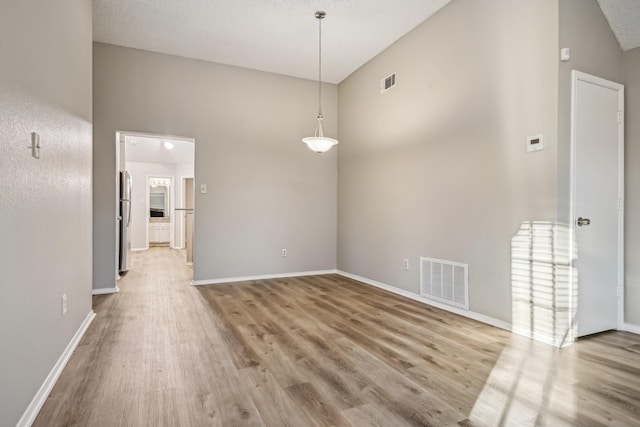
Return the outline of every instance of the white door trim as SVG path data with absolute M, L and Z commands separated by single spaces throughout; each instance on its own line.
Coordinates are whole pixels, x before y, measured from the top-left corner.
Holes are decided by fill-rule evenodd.
M 617 326 L 618 330 L 624 330 L 624 85 L 613 82 L 572 69 L 571 121 L 570 176 L 570 234 L 569 249 L 572 266 L 570 270 L 570 286 L 576 286 L 575 268 L 573 264 L 575 259 L 575 223 L 576 219 L 575 206 L 576 184 L 576 104 L 577 100 L 576 93 L 577 82 L 582 81 L 617 91 L 618 95 L 618 109 L 619 113 L 618 134 L 618 198 L 619 202 L 618 217 L 618 264 L 617 268 L 618 284 L 618 295 Z M 572 288 L 571 297 L 571 312 L 576 313 L 577 293 Z M 575 340 L 575 334 L 570 340 Z M 572 330 L 573 335 L 576 330 Z
M 192 195 L 192 199 L 195 199 L 195 179 L 193 175 L 189 175 L 187 176 L 181 176 L 181 192 L 182 196 L 181 205 L 182 208 L 186 208 L 186 180 L 191 179 L 193 180 L 193 184 L 194 194 Z M 180 249 L 186 249 L 186 219 L 183 211 L 181 220 L 180 235 L 181 239 L 176 243 L 176 247 Z

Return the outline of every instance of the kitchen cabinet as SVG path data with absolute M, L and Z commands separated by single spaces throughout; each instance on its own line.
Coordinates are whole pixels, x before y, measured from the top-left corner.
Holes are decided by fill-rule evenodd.
M 149 222 L 149 243 L 168 243 L 170 240 L 170 222 Z

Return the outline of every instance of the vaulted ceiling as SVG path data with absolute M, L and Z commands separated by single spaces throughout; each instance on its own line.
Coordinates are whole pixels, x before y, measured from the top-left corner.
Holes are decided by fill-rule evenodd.
M 597 0 L 614 33 L 623 51 L 625 51 L 640 47 L 640 0 Z
M 314 15 L 317 10 L 324 10 L 328 16 L 322 21 L 323 64 L 323 81 L 338 83 L 449 2 L 449 0 L 208 0 L 93 0 L 93 24 L 95 41 L 232 65 L 309 79 L 318 79 L 318 22 Z
M 361 66 L 446 5 L 451 0 L 205 0 L 93 0 L 93 24 L 95 41 L 226 64 L 309 79 L 317 79 L 318 23 L 314 16 L 316 10 L 326 10 L 327 16 L 322 25 L 323 59 L 323 81 L 338 83 Z M 629 50 L 640 46 L 640 0 L 597 0 L 623 50 Z

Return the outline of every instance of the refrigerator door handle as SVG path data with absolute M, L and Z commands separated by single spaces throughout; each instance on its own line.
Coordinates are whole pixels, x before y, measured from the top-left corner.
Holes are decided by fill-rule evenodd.
M 128 215 L 127 222 L 127 227 L 131 226 L 130 225 L 131 219 L 131 202 L 127 202 L 129 203 Z
M 131 226 L 130 225 L 131 219 L 132 201 L 131 203 L 132 197 L 132 180 L 131 176 L 127 171 L 126 173 L 126 177 L 127 177 L 126 181 L 128 189 L 127 199 L 129 200 L 129 206 L 127 222 L 127 227 Z

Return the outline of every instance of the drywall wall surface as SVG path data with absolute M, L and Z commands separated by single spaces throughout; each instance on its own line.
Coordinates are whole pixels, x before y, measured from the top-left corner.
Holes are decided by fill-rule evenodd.
M 339 136 L 341 140 L 339 161 L 338 214 L 338 269 L 414 292 L 419 292 L 419 256 L 469 263 L 470 310 L 507 322 L 511 319 L 510 241 L 523 221 L 554 221 L 556 216 L 557 50 L 557 1 L 455 0 L 339 84 Z M 546 148 L 540 152 L 526 153 L 526 136 L 544 134 Z M 381 95 L 380 79 L 396 71 L 396 87 Z M 410 270 L 403 270 L 403 258 L 409 259 Z
M 117 232 L 119 211 L 119 166 L 117 162 L 123 160 L 125 143 L 117 140 L 115 132 L 111 134 L 107 134 L 94 124 L 93 131 L 93 214 L 93 280 L 92 285 L 93 289 L 116 289 L 118 263 L 117 240 L 118 236 Z M 94 117 L 98 116 L 95 112 L 100 111 L 102 106 L 96 98 L 94 89 L 93 105 Z M 96 71 L 94 66 L 93 72 L 94 86 L 95 86 Z M 111 108 L 117 109 L 121 107 L 116 103 Z
M 336 267 L 336 223 L 337 149 L 320 156 L 307 149 L 299 139 L 314 132 L 317 109 L 317 82 L 97 43 L 94 47 L 94 111 L 95 187 L 106 201 L 94 199 L 96 222 L 94 240 L 107 248 L 99 260 L 101 276 L 96 281 L 109 284 L 115 278 L 115 220 L 110 219 L 116 199 L 115 176 L 115 134 L 117 130 L 195 138 L 195 169 L 197 194 L 195 200 L 194 279 L 202 280 L 332 269 Z M 325 130 L 330 137 L 337 135 L 337 86 L 324 84 L 323 103 Z M 207 186 L 207 194 L 199 193 L 201 183 Z M 288 257 L 281 257 L 282 248 L 288 249 Z
M 564 223 L 569 222 L 570 206 L 570 176 L 571 100 L 571 70 L 576 70 L 617 82 L 622 83 L 622 52 L 614 35 L 596 0 L 559 0 L 559 47 L 557 55 L 559 67 L 558 111 L 559 115 L 558 146 L 558 220 Z M 567 62 L 559 62 L 560 48 L 569 48 L 571 52 L 571 59 Z
M 0 58 L 0 170 L 0 268 L 2 272 L 0 310 L 0 426 L 15 426 L 71 340 L 91 311 L 91 197 L 91 126 L 92 116 L 91 93 L 91 2 L 87 0 L 71 0 L 63 2 L 21 1 L 3 1 L 0 7 Z M 33 157 L 29 148 L 31 132 L 40 134 L 40 160 Z M 67 296 L 68 311 L 62 315 L 62 294 Z
M 637 166 L 640 162 L 640 47 L 623 53 L 623 62 L 625 94 L 625 236 L 625 321 L 633 325 L 640 326 L 640 225 L 635 219 L 640 217 L 640 171 Z

